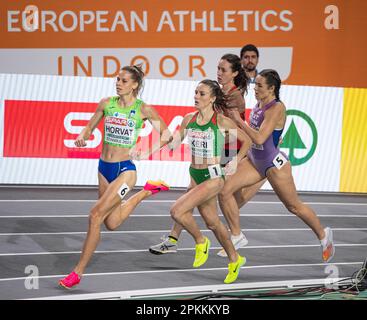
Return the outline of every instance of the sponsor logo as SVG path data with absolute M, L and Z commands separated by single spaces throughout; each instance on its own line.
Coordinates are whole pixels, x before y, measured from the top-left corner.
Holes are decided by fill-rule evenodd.
M 126 119 L 122 119 L 114 117 L 108 116 L 107 118 L 106 116 L 105 122 L 108 124 L 115 124 L 123 126 L 125 126 L 129 123 L 128 122 Z
M 291 163 L 294 166 L 302 165 L 312 158 L 316 150 L 318 141 L 318 134 L 316 126 L 313 120 L 305 113 L 299 110 L 291 110 L 287 110 L 287 122 L 291 122 L 283 138 L 282 144 L 279 147 L 289 149 L 288 155 Z
M 127 122 L 128 126 L 130 127 L 134 127 L 136 123 L 134 120 L 129 119 Z

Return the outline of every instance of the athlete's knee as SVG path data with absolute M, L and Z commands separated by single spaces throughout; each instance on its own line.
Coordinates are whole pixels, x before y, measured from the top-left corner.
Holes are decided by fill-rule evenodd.
M 230 188 L 225 185 L 224 185 L 220 192 L 219 191 L 218 197 L 220 201 L 225 201 L 229 199 L 227 198 L 230 198 L 233 194 Z
M 113 223 L 109 221 L 106 219 L 104 222 L 104 224 L 107 230 L 110 231 L 114 231 L 120 226 L 115 223 Z
M 293 203 L 295 204 L 291 203 L 293 204 L 285 204 L 286 207 L 289 212 L 297 216 L 299 216 L 301 211 L 301 208 L 302 204 L 300 203 Z
M 101 210 L 100 206 L 96 206 L 92 208 L 89 215 L 89 223 L 92 224 L 102 224 L 103 220 L 104 214 L 103 210 Z
M 241 190 L 240 195 L 240 199 L 241 203 L 246 203 L 248 202 L 253 198 L 254 194 L 253 192 L 252 192 L 248 189 L 245 188 Z M 256 192 L 255 193 L 256 195 Z
M 170 210 L 170 214 L 172 218 L 176 221 L 180 221 L 182 214 L 182 212 L 177 205 L 173 205 Z
M 219 218 L 211 218 L 205 221 L 205 222 L 208 229 L 214 232 L 219 229 L 220 225 L 221 222 L 220 222 Z

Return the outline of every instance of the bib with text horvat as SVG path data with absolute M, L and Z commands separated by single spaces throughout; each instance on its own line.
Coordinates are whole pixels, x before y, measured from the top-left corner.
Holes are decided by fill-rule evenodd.
M 109 102 L 104 111 L 105 120 L 104 125 L 104 143 L 125 148 L 130 148 L 135 145 L 139 135 L 140 130 L 143 125 L 143 120 L 141 117 L 141 106 L 144 102 L 142 100 L 136 99 L 133 105 L 123 108 L 118 103 L 119 97 L 112 97 Z

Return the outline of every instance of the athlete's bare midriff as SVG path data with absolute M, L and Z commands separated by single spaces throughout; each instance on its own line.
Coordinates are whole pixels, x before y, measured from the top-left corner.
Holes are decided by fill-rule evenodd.
M 129 153 L 129 152 L 131 148 L 125 148 L 117 146 L 113 146 L 106 143 L 103 146 L 101 157 L 102 160 L 108 162 L 119 162 L 123 161 L 130 160 Z
M 209 167 L 207 166 L 218 164 L 220 164 L 221 157 L 215 157 L 207 159 L 206 158 L 192 157 L 191 166 L 192 168 L 199 169 L 205 169 Z

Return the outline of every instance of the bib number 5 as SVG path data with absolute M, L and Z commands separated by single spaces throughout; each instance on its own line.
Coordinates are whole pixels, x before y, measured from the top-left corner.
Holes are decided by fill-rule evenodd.
M 273 164 L 279 169 L 281 169 L 287 162 L 288 161 L 285 156 L 281 153 L 279 153 L 273 160 Z

